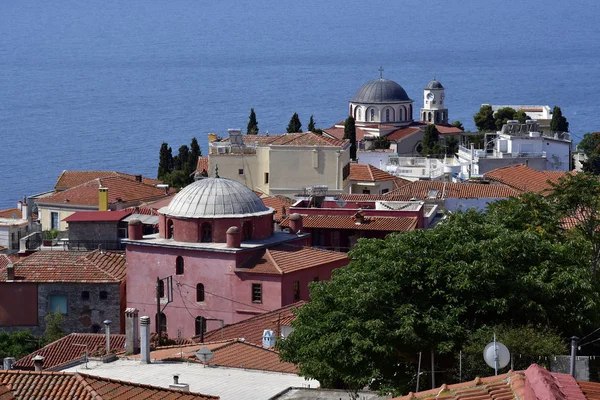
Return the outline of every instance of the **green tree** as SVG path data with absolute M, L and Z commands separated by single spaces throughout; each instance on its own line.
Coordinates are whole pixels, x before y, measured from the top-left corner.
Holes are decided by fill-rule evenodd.
M 191 141 L 190 148 L 190 152 L 187 169 L 191 174 L 196 170 L 199 157 L 202 155 L 200 147 L 196 138 L 194 136 Z M 193 177 L 191 177 L 190 184 L 192 180 L 193 182 Z
M 428 124 L 425 128 L 422 143 L 422 149 L 421 154 L 427 156 L 433 155 L 437 155 L 441 154 L 441 148 L 439 142 L 439 132 L 434 124 Z
M 556 105 L 553 109 L 551 122 L 550 124 L 550 128 L 552 132 L 569 132 L 569 124 L 567 121 L 566 117 L 563 116 L 561 108 Z
M 350 160 L 356 160 L 357 152 L 356 133 L 355 120 L 351 115 L 345 120 L 344 127 L 344 133 L 343 140 L 349 140 L 351 144 L 350 151 Z
M 388 138 L 384 136 L 376 136 L 374 142 L 374 148 L 377 149 L 389 149 L 391 144 Z
M 313 115 L 311 115 L 308 126 L 308 131 L 313 132 L 315 132 L 315 128 L 316 129 L 314 120 Z
M 3 359 L 7 357 L 14 357 L 18 359 L 38 349 L 41 344 L 40 340 L 28 331 L 18 331 L 11 333 L 4 331 L 0 331 L 0 359 Z
M 449 135 L 444 138 L 445 140 L 445 154 L 448 155 L 453 155 L 457 153 L 458 151 L 459 142 L 457 137 L 452 135 Z
M 560 220 L 573 226 L 573 231 L 586 241 L 589 250 L 585 253 L 589 256 L 587 264 L 594 277 L 597 277 L 598 268 L 600 264 L 600 182 L 595 175 L 584 173 L 578 174 L 567 174 L 556 183 L 552 183 L 552 190 L 547 199 L 556 203 L 557 216 L 562 219 Z
M 520 124 L 524 124 L 526 121 L 531 119 L 531 117 L 526 114 L 523 110 L 519 110 L 514 114 L 513 119 L 518 120 Z
M 586 133 L 581 141 L 577 146 L 577 150 L 583 152 L 587 159 L 583 164 L 583 171 L 586 172 L 592 173 L 597 175 L 600 174 L 600 132 L 596 132 L 592 133 Z
M 482 105 L 478 113 L 474 114 L 474 122 L 479 132 L 492 132 L 496 130 L 496 127 L 494 118 L 494 114 L 491 105 Z
M 188 171 L 190 155 L 190 148 L 186 145 L 182 145 L 179 149 L 177 154 L 174 158 L 174 170 L 180 170 L 187 174 Z
M 598 286 L 585 266 L 581 240 L 553 240 L 533 231 L 512 230 L 495 221 L 490 221 L 485 214 L 472 211 L 450 214 L 445 221 L 434 228 L 390 235 L 383 239 L 361 239 L 349 255 L 352 260 L 348 266 L 334 271 L 331 281 L 310 284 L 311 302 L 301 307 L 293 324 L 295 331 L 277 344 L 283 360 L 298 364 L 301 375 L 319 380 L 324 387 L 344 387 L 355 389 L 369 384 L 371 388 L 398 391 L 413 390 L 405 386 L 416 361 L 416 354 L 421 351 L 451 358 L 476 330 L 482 327 L 510 323 L 514 326 L 531 326 L 541 329 L 554 329 L 563 336 L 589 330 L 598 319 Z
M 463 131 L 464 131 L 464 127 L 462 123 L 460 122 L 462 121 L 457 120 L 452 123 L 452 126 L 456 127 L 462 130 Z
M 297 113 L 294 113 L 290 120 L 286 130 L 287 133 L 291 133 L 302 132 L 301 129 L 302 125 L 300 121 L 299 117 Z
M 507 346 L 512 356 L 513 370 L 524 370 L 534 363 L 539 364 L 549 369 L 552 356 L 566 354 L 567 349 L 564 339 L 555 332 L 540 329 L 530 326 L 522 326 L 512 327 L 504 325 L 498 326 L 485 326 L 477 330 L 469 338 L 462 350 L 462 381 L 472 380 L 478 376 L 487 376 L 492 374 L 493 370 L 483 361 L 482 350 L 491 341 L 495 332 L 498 341 Z M 499 373 L 506 373 L 511 367 L 511 363 L 503 369 L 499 369 Z M 458 381 L 459 370 L 455 368 L 455 377 Z M 454 365 L 458 365 L 458 359 Z
M 500 131 L 503 125 L 507 123 L 508 120 L 514 120 L 517 112 L 513 108 L 509 107 L 504 107 L 499 109 L 498 109 L 494 115 L 494 120 L 496 131 Z
M 259 131 L 255 112 L 253 108 L 251 108 L 248 125 L 247 126 L 247 134 L 250 135 L 257 135 Z
M 165 141 L 161 145 L 159 157 L 159 162 L 157 178 L 160 180 L 164 180 L 165 175 L 171 173 L 173 169 L 173 161 L 172 150 Z
M 53 312 L 49 312 L 45 317 L 45 323 L 46 325 L 44 333 L 44 340 L 46 344 L 51 343 L 65 336 L 63 329 L 64 318 L 62 314 Z

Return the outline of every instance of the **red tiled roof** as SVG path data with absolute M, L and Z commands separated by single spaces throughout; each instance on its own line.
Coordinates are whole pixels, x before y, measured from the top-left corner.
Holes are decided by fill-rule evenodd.
M 505 185 L 478 184 L 476 183 L 459 183 L 435 181 L 415 181 L 401 187 L 384 195 L 387 200 L 394 201 L 405 201 L 414 198 L 419 200 L 430 199 L 459 198 L 507 198 L 513 196 L 517 196 L 521 193 Z
M 391 200 L 387 197 L 385 196 L 388 194 L 341 194 L 339 197 L 347 201 L 380 201 Z
M 76 222 L 112 222 L 119 221 L 132 213 L 132 211 L 128 210 L 121 210 L 119 211 L 90 211 L 92 212 L 83 211 L 74 213 L 67 217 L 62 220 L 69 223 Z
M 17 220 L 22 218 L 22 211 L 17 208 L 12 208 L 8 209 L 0 210 L 0 218 L 5 218 L 12 219 L 15 215 Z
M 349 179 L 353 181 L 371 182 L 388 181 L 397 179 L 396 177 L 384 171 L 369 164 L 362 164 L 350 163 L 350 174 Z
M 437 130 L 438 130 L 439 134 L 443 135 L 446 134 L 457 134 L 462 133 L 465 131 L 457 127 L 450 125 L 435 125 Z
M 372 217 L 374 216 L 364 217 L 364 222 L 357 224 L 356 220 L 353 216 L 333 215 L 302 215 L 302 221 L 303 227 L 307 228 L 334 229 L 366 231 L 402 232 L 415 230 L 418 220 L 414 217 Z M 280 223 L 281 227 L 289 227 L 289 217 Z
M 406 127 L 398 129 L 390 133 L 385 137 L 391 141 L 396 141 L 401 140 L 417 132 L 422 131 L 422 127 L 414 127 L 408 126 L 410 127 Z
M 6 386 L 2 385 L 0 385 L 0 400 L 16 400 L 11 391 Z
M 281 221 L 283 215 L 288 215 L 290 206 L 294 203 L 294 201 L 284 196 L 271 196 L 267 197 L 260 197 L 265 206 L 273 208 L 276 211 L 273 217 L 276 222 Z
M 340 140 L 344 140 L 343 138 L 345 133 L 343 128 L 334 126 L 323 130 L 324 133 L 336 139 Z M 356 141 L 360 141 L 364 140 L 365 135 L 373 135 L 373 134 L 357 126 L 356 129 Z M 342 124 L 343 126 L 343 121 Z
M 413 181 L 408 180 L 398 177 L 397 176 L 394 182 L 395 189 L 399 188 L 408 184 L 412 182 Z
M 198 159 L 196 171 L 198 173 L 202 173 L 200 172 L 205 171 L 210 175 L 209 162 L 209 157 L 205 156 L 205 157 L 200 156 Z
M 184 392 L 176 390 L 93 376 L 79 373 L 53 372 L 40 372 L 9 370 L 2 370 L 0 374 L 0 386 L 6 386 L 17 400 L 33 400 L 37 399 L 52 400 L 124 400 L 128 399 L 145 400 L 155 399 L 170 400 L 216 399 L 219 397 L 189 392 Z
M 161 208 L 169 205 L 171 201 L 176 194 L 177 193 L 172 193 L 162 199 L 156 200 L 141 203 L 141 206 L 135 207 L 133 213 L 145 214 L 150 215 L 158 215 L 157 211 Z
M 18 262 L 14 263 L 15 280 L 31 282 L 76 282 L 99 283 L 120 283 L 126 278 L 126 265 L 124 252 L 113 252 L 96 250 L 88 253 L 82 252 L 44 251 L 36 252 Z M 7 277 L 6 268 L 0 268 L 0 282 L 5 281 Z
M 295 246 L 287 244 L 283 244 L 274 247 L 268 248 L 260 259 L 247 267 L 237 268 L 236 271 L 240 272 L 283 275 L 289 273 L 341 261 L 349 261 L 346 253 L 337 252 L 310 247 Z
M 265 145 L 309 146 L 330 146 L 343 147 L 350 143 L 348 140 L 334 139 L 311 132 L 305 132 L 303 133 L 288 133 L 280 135 L 244 135 L 243 139 L 245 143 L 255 143 Z M 229 141 L 227 137 L 224 141 Z
M 93 206 L 97 207 L 99 199 L 98 192 L 99 187 L 103 187 L 108 188 L 108 198 L 110 204 L 115 204 L 121 201 L 125 203 L 147 201 L 161 198 L 166 196 L 164 189 L 138 182 L 118 176 L 112 176 L 104 178 L 98 178 L 38 200 L 38 204 L 68 204 L 86 206 Z
M 89 171 L 85 170 L 81 171 L 70 171 L 64 170 L 59 176 L 55 185 L 55 190 L 59 191 L 68 189 L 85 183 L 95 179 L 118 176 L 127 179 L 134 182 L 136 179 L 135 175 L 128 174 L 114 171 Z M 142 183 L 153 186 L 164 182 L 159 180 L 143 177 L 142 178 Z
M 522 192 L 529 191 L 539 193 L 548 191 L 551 187 L 548 181 L 556 183 L 563 177 L 570 172 L 552 171 L 538 171 L 521 164 L 506 167 L 498 168 L 484 174 L 484 178 L 494 181 L 502 183 Z
M 74 361 L 81 359 L 86 353 L 86 347 L 77 345 L 87 345 L 87 354 L 91 356 L 106 349 L 105 334 L 89 334 L 73 333 L 53 342 L 34 352 L 18 360 L 14 365 L 14 369 L 25 369 L 34 370 L 33 357 L 40 355 L 44 357 L 43 369 L 47 370 Z M 120 352 L 125 350 L 125 335 L 119 334 L 112 334 L 110 341 L 111 348 L 116 352 Z
M 281 326 L 288 326 L 281 321 L 289 321 L 289 318 L 295 318 L 293 311 L 303 306 L 304 302 L 298 302 L 278 309 L 257 315 L 243 321 L 228 325 L 205 333 L 204 338 L 204 342 L 242 338 L 251 343 L 262 343 L 262 338 L 264 330 L 271 329 L 278 338 L 281 333 Z M 199 335 L 193 338 L 199 340 Z

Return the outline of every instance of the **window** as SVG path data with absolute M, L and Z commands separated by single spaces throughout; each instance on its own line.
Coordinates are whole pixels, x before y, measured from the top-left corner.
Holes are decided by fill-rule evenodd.
M 244 221 L 242 227 L 242 241 L 251 240 L 252 236 L 252 222 L 250 221 Z
M 345 180 L 349 177 L 350 173 L 350 163 L 349 163 L 343 167 L 343 174 L 342 179 Z
M 269 174 L 270 173 L 266 172 L 264 174 L 264 183 L 267 184 L 269 183 Z
M 389 189 L 382 189 L 381 192 L 381 194 L 385 194 L 389 192 Z
M 202 283 L 198 283 L 196 287 L 196 302 L 204 302 L 205 300 L 205 295 L 204 286 Z
M 166 333 L 167 329 L 167 319 L 165 314 L 161 312 L 160 314 L 156 314 L 156 318 L 155 321 L 156 325 L 154 326 L 159 326 L 160 323 L 161 332 L 163 333 Z M 160 317 L 160 322 L 159 319 L 159 315 Z
M 244 169 L 238 169 L 238 173 L 239 175 L 243 175 L 244 173 Z
M 253 283 L 252 286 L 252 302 L 255 303 L 262 303 L 262 284 L 258 283 Z
M 362 119 L 361 110 L 359 107 L 357 115 L 357 119 L 360 120 Z
M 93 324 L 90 329 L 91 333 L 99 333 L 101 329 L 100 325 L 98 324 Z
M 179 256 L 176 259 L 176 275 L 183 275 L 184 273 L 184 262 L 183 257 Z
M 82 291 L 81 294 L 81 299 L 85 301 L 89 300 L 90 296 L 90 295 L 89 291 Z
M 364 194 L 370 194 L 370 190 L 368 189 L 363 189 L 362 192 Z
M 316 276 L 313 278 L 313 282 L 319 282 L 319 280 L 320 280 L 318 276 Z
M 212 227 L 210 223 L 206 222 L 202 224 L 201 231 L 201 242 L 205 242 L 209 243 L 212 242 Z
M 172 238 L 173 238 L 174 233 L 173 222 L 172 220 L 168 220 L 167 225 L 167 238 L 171 239 Z
M 293 289 L 294 301 L 296 301 L 300 300 L 300 281 L 294 281 L 293 285 Z
M 165 294 L 165 288 L 164 281 L 162 280 L 160 280 L 158 284 L 159 296 L 161 298 L 163 298 Z
M 370 116 L 370 120 L 373 121 L 375 120 L 375 114 L 374 109 L 371 109 Z
M 388 108 L 386 111 L 386 122 L 389 122 L 390 120 L 390 111 Z
M 57 212 L 51 212 L 51 229 L 59 229 L 59 213 Z
M 200 335 L 206 332 L 206 320 L 203 316 L 199 316 L 195 318 L 195 335 Z
M 65 315 L 67 314 L 67 295 L 50 295 L 48 301 L 48 306 L 49 312 L 59 313 Z
M 100 300 L 107 300 L 108 298 L 108 293 L 105 291 L 100 291 L 99 296 Z

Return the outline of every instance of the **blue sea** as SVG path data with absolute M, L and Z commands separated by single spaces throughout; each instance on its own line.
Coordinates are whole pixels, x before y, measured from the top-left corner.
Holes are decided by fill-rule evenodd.
M 353 1 L 179 0 L 119 0 L 85 1 L 0 0 L 0 209 L 14 205 L 20 197 L 51 189 L 61 171 L 68 169 L 102 169 L 156 176 L 159 147 L 164 140 L 176 150 L 196 135 L 206 153 L 206 133 L 225 133 L 228 128 L 245 128 L 251 106 L 256 110 L 260 133 L 283 133 L 292 114 L 297 111 L 305 127 L 313 114 L 318 127 L 328 127 L 346 117 L 349 99 L 363 83 L 379 76 L 378 68 L 383 65 L 384 77 L 398 81 L 415 101 L 415 109 L 421 108 L 423 87 L 435 76 L 444 84 L 450 120 L 461 120 L 467 128 L 474 128 L 472 117 L 482 103 L 560 105 L 577 141 L 587 131 L 600 130 L 598 91 L 600 84 L 600 42 L 598 38 L 599 0 L 566 1 L 396 0 Z

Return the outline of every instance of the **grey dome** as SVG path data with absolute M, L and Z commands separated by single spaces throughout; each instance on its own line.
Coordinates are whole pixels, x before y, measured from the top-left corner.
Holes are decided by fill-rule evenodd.
M 273 209 L 266 207 L 260 198 L 251 190 L 242 184 L 232 180 L 223 178 L 206 178 L 194 182 L 181 190 L 171 201 L 168 206 L 162 208 L 158 211 L 165 215 L 176 217 L 189 218 L 243 217 L 264 215 L 273 213 Z
M 399 84 L 391 80 L 380 78 L 365 83 L 356 93 L 351 102 L 356 103 L 393 103 L 398 102 L 411 101 L 406 92 Z
M 424 89 L 444 89 L 444 88 L 440 82 L 435 79 L 428 83 L 428 84 L 426 88 Z

